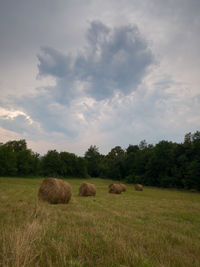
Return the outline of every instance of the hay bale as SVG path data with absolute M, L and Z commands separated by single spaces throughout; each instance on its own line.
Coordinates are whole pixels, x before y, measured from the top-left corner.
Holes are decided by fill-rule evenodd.
M 94 185 L 89 183 L 83 182 L 85 183 L 82 183 L 79 189 L 79 195 L 82 196 L 95 196 L 96 194 L 96 189 Z
M 111 184 L 107 187 L 109 188 L 109 193 L 115 193 L 116 190 L 117 194 L 121 194 L 119 192 L 119 186 L 121 188 L 121 192 L 125 192 L 126 190 L 126 185 L 124 184 Z
M 135 190 L 138 191 L 143 191 L 143 186 L 140 184 L 136 184 L 135 186 Z
M 114 184 L 110 184 L 108 187 L 110 190 L 110 187 Z
M 62 180 L 61 179 L 53 178 L 47 178 L 45 179 L 44 179 L 40 187 L 38 192 L 38 196 L 39 200 L 46 201 L 50 203 L 51 204 L 68 203 L 70 199 L 72 194 L 72 190 L 70 185 Z
M 121 194 L 122 190 L 122 188 L 120 184 L 112 184 L 108 186 L 110 187 L 109 188 L 108 192 L 110 193 L 117 194 Z
M 122 188 L 122 192 L 126 192 L 126 185 L 124 184 L 120 184 L 121 188 Z

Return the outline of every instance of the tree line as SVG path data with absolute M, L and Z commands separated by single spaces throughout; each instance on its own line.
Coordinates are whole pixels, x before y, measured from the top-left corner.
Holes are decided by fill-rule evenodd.
M 107 155 L 101 155 L 97 146 L 90 146 L 83 157 L 79 157 L 72 153 L 66 152 L 58 152 L 55 150 L 50 150 L 43 157 L 27 148 L 26 140 L 10 141 L 4 144 L 0 143 L 0 176 L 33 176 L 76 177 L 82 177 L 84 178 L 88 176 L 114 179 L 123 181 L 129 183 L 139 183 L 150 186 L 192 189 L 200 190 L 200 132 L 196 131 L 194 134 L 190 133 L 185 134 L 184 143 L 178 143 L 161 140 L 157 145 L 147 144 L 145 140 L 141 141 L 139 145 L 129 145 L 127 149 L 123 149 L 119 146 L 114 147 Z
M 0 143 L 0 176 L 51 176 L 55 177 L 59 176 L 68 177 L 66 176 L 87 177 L 87 167 L 85 159 L 77 156 L 75 154 L 66 152 L 60 152 L 60 153 L 55 150 L 49 150 L 44 156 L 40 156 L 40 155 L 27 148 L 27 144 L 25 140 L 21 140 L 17 141 L 10 141 L 4 144 Z

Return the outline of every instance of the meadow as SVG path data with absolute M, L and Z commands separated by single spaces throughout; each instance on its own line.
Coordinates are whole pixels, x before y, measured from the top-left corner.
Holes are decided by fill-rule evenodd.
M 51 205 L 47 203 L 38 202 L 37 193 L 42 180 L 38 178 L 1 178 L 0 180 L 0 266 L 24 267 L 41 266 L 78 267 L 89 266 L 93 267 L 100 266 L 108 267 L 129 266 L 165 266 L 200 266 L 200 193 L 145 187 L 143 192 L 135 191 L 133 185 L 127 185 L 127 192 L 118 195 L 108 194 L 108 185 L 114 181 L 102 179 L 87 179 L 86 181 L 95 184 L 97 191 L 96 197 L 78 197 L 78 189 L 83 179 L 64 179 L 72 186 L 73 194 L 71 201 L 67 204 Z

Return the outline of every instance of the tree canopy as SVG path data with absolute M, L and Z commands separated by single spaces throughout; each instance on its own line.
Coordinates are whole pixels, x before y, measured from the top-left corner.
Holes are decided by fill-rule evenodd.
M 140 183 L 151 186 L 180 188 L 200 190 L 200 132 L 196 131 L 194 134 L 190 133 L 186 133 L 183 143 L 176 143 L 163 140 L 155 145 L 149 144 L 143 139 L 138 146 L 130 144 L 127 149 L 123 149 L 119 146 L 114 147 L 107 155 L 101 155 L 97 146 L 91 145 L 85 153 L 83 157 L 79 157 L 72 153 L 66 152 L 58 152 L 55 150 L 50 150 L 43 157 L 27 148 L 26 140 L 10 141 L 4 144 L 0 142 L 0 176 L 25 176 L 30 175 L 34 176 L 41 175 L 45 176 L 80 177 L 84 177 L 88 176 L 95 177 L 109 178 L 117 180 L 122 180 L 129 183 Z

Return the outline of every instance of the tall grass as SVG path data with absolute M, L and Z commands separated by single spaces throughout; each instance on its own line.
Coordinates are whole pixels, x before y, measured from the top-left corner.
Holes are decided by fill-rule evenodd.
M 52 205 L 45 203 L 39 203 L 37 199 L 37 192 L 42 180 L 38 179 L 4 178 L 0 178 L 0 266 L 14 266 L 18 267 L 25 266 L 29 267 L 34 266 L 75 266 L 79 267 L 84 266 L 166 266 L 200 266 L 200 195 L 195 193 L 149 188 L 145 188 L 143 192 L 135 191 L 132 185 L 127 185 L 127 192 L 120 195 L 108 194 L 108 186 L 112 181 L 99 179 L 88 180 L 96 185 L 97 191 L 96 197 L 79 197 L 77 193 L 82 180 L 74 179 L 68 180 L 73 189 L 73 197 L 68 205 Z

